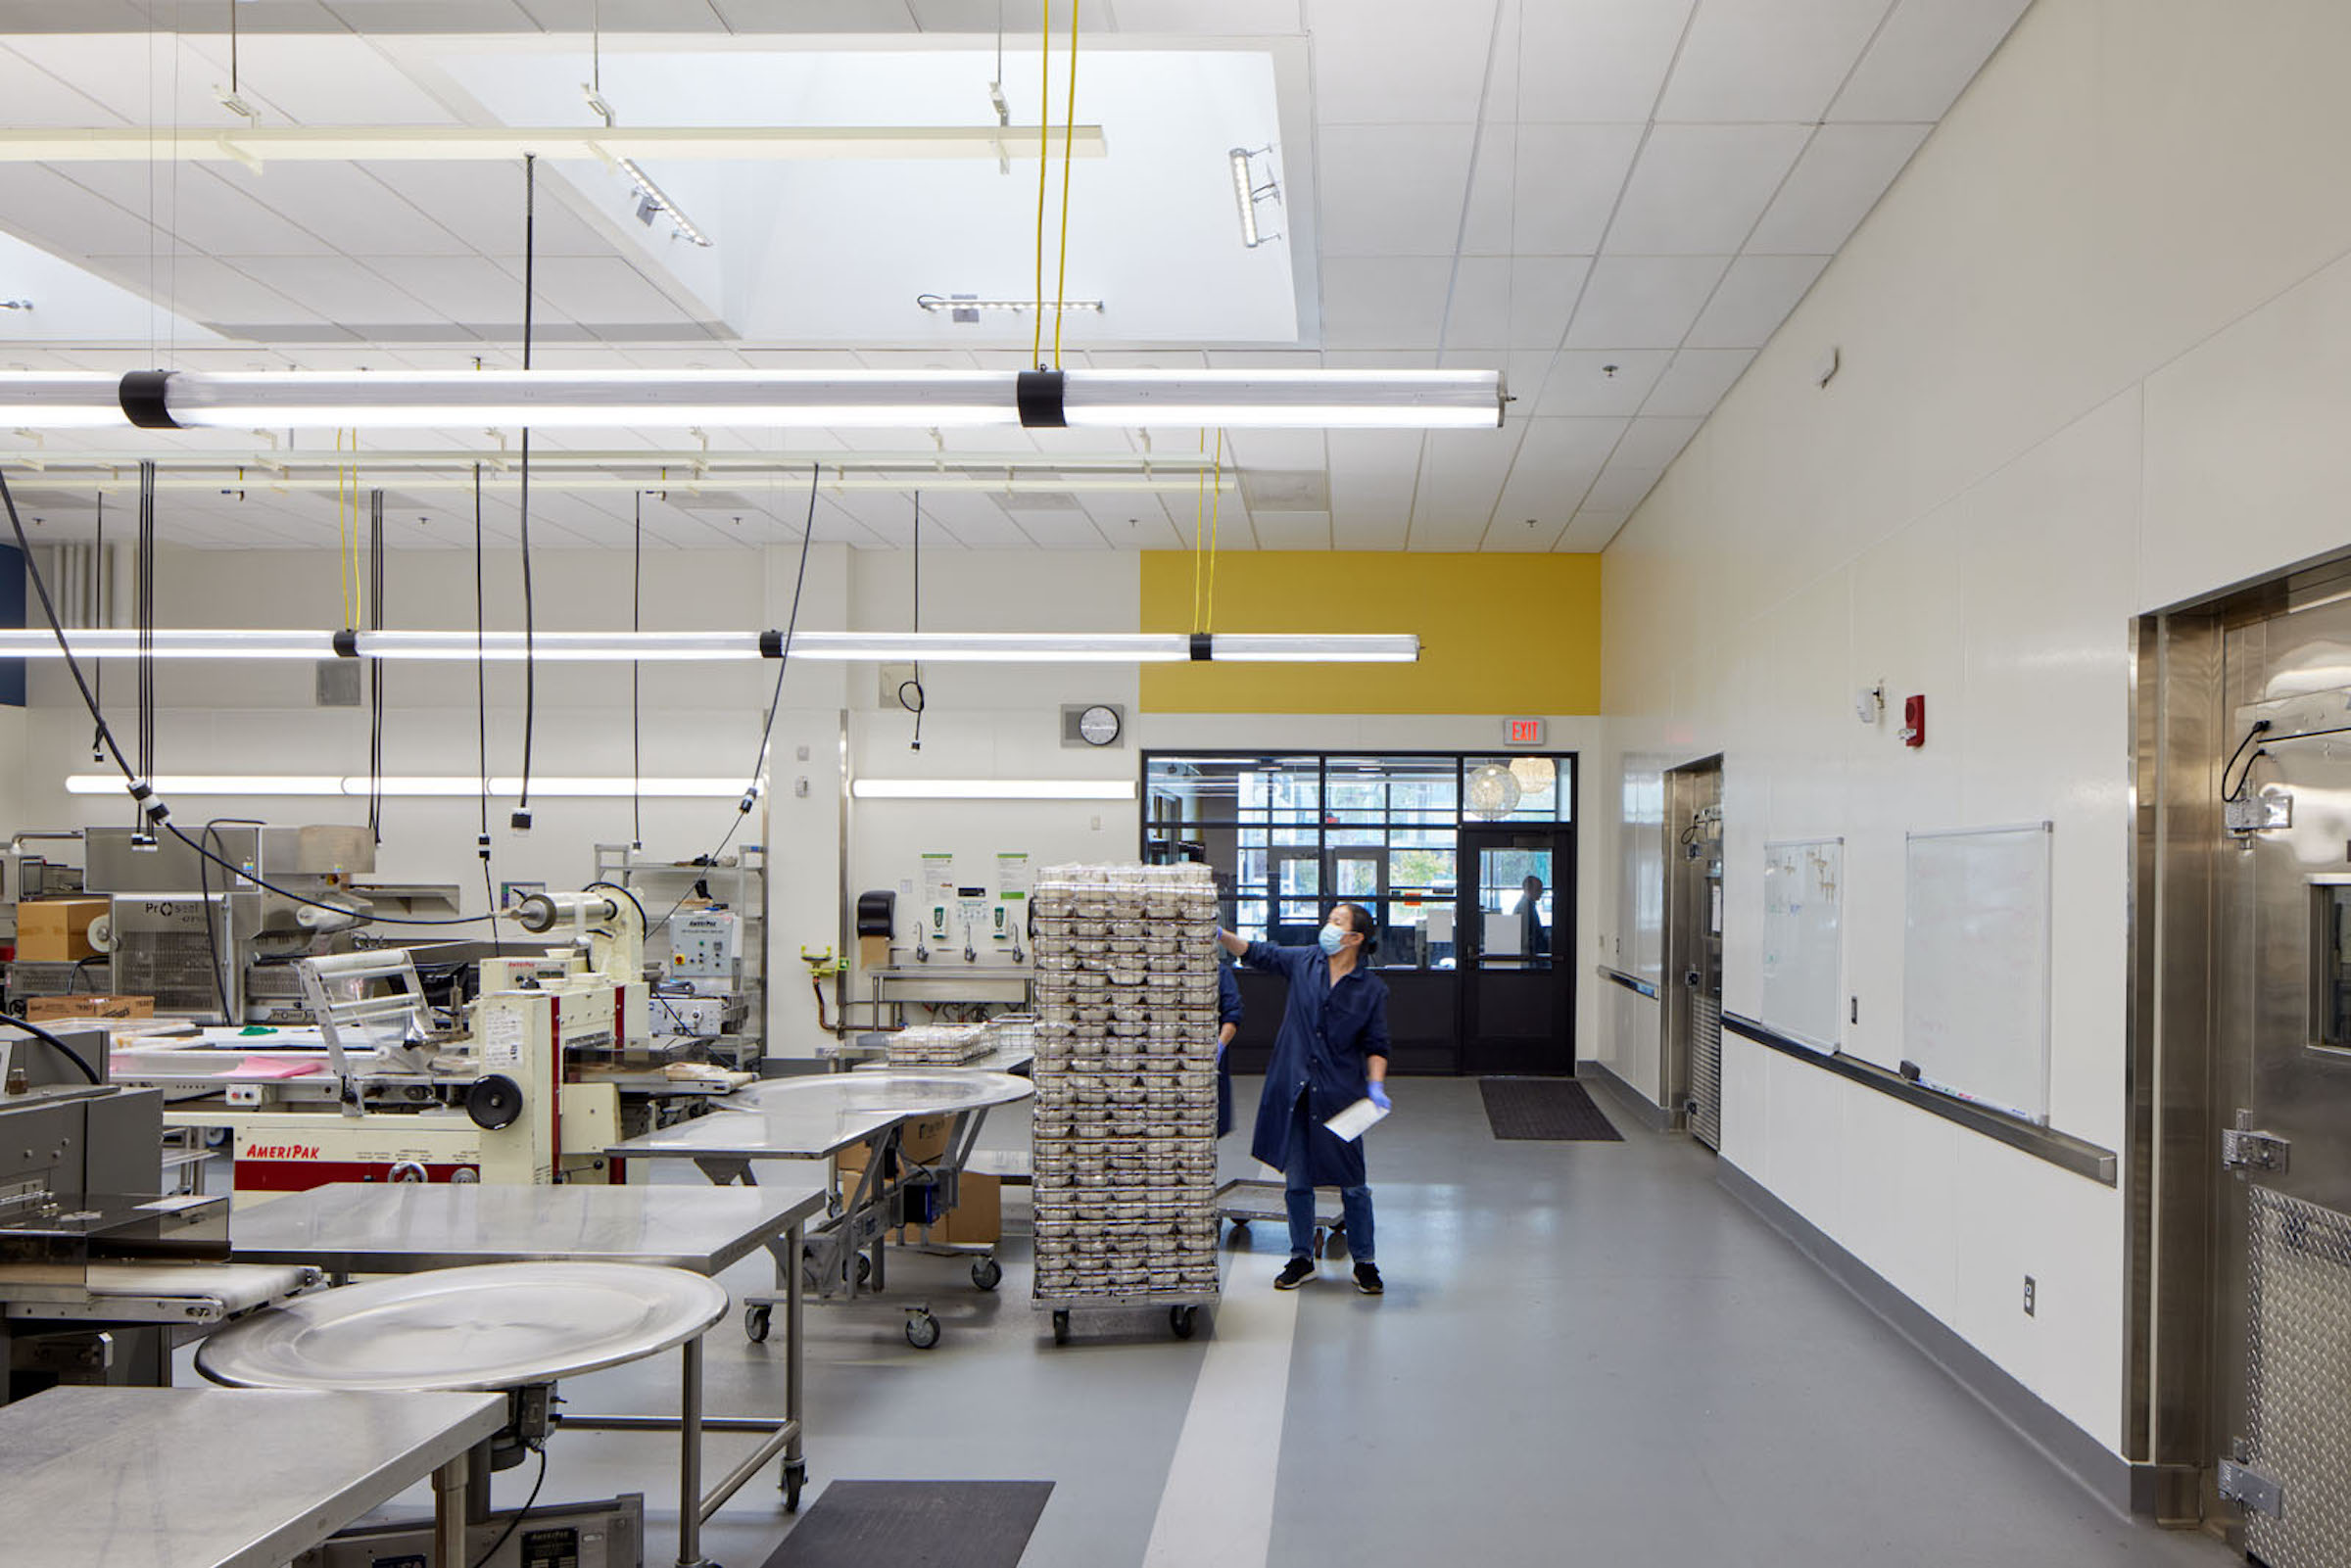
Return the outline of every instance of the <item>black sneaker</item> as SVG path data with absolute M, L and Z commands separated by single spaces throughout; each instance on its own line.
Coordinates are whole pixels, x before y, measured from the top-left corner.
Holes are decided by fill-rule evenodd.
M 1276 1277 L 1274 1285 L 1277 1290 L 1294 1290 L 1317 1275 L 1317 1266 L 1310 1258 L 1292 1258 Z
M 1357 1289 L 1364 1295 L 1376 1296 L 1383 1294 L 1384 1286 L 1377 1267 L 1369 1261 L 1360 1261 L 1354 1265 L 1354 1278 Z

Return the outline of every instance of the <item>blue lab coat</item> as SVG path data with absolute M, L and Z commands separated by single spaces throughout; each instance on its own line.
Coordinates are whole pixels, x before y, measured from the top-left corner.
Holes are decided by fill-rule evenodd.
M 1242 960 L 1253 969 L 1285 974 L 1289 982 L 1284 1017 L 1267 1072 L 1252 1144 L 1252 1156 L 1272 1167 L 1287 1170 L 1294 1106 L 1302 1093 L 1309 1097 L 1310 1173 L 1317 1187 L 1355 1187 L 1367 1182 L 1362 1142 L 1339 1139 L 1323 1125 L 1331 1117 L 1367 1095 L 1368 1056 L 1389 1056 L 1385 983 L 1360 962 L 1334 985 L 1330 983 L 1327 959 L 1318 946 L 1283 947 L 1252 942 Z
M 1226 1023 L 1237 1027 L 1241 1023 L 1244 1010 L 1233 967 L 1221 961 L 1218 966 L 1219 997 L 1219 1034 Z M 1230 1131 L 1234 1122 L 1229 1062 L 1223 1051 L 1220 1050 L 1217 1060 L 1218 1079 L 1217 1136 L 1221 1138 Z

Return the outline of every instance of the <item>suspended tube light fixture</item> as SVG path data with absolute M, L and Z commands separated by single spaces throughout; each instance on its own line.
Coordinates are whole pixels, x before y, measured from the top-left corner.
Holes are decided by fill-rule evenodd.
M 478 776 L 412 776 L 399 777 L 278 775 L 161 775 L 146 783 L 154 792 L 198 797 L 270 796 L 369 798 L 375 795 L 471 799 L 483 792 L 484 781 Z M 546 777 L 535 774 L 530 781 L 532 796 L 603 799 L 631 797 L 633 793 L 648 797 L 740 799 L 745 794 L 746 783 L 739 778 Z M 112 795 L 123 792 L 126 784 L 120 774 L 76 774 L 66 779 L 67 792 L 75 795 Z M 488 780 L 492 794 L 514 796 L 522 781 L 503 776 Z
M 1492 370 L 1037 370 L 1014 371 L 600 371 L 344 372 L 336 371 L 59 373 L 0 373 L 0 426 L 37 429 L 127 425 L 153 430 L 208 428 L 524 426 L 552 429 L 629 425 L 688 425 L 700 427 L 1121 428 L 1149 425 L 1258 428 L 1497 428 L 1506 398 L 1500 372 Z
M 452 631 L 156 630 L 142 649 L 140 633 L 132 628 L 67 631 L 67 641 L 76 658 L 133 658 L 147 651 L 160 658 L 223 660 L 324 660 L 338 657 L 404 660 L 518 662 L 681 662 L 750 661 L 784 656 L 784 633 L 776 631 L 535 633 Z M 1417 661 L 1420 641 L 1415 634 L 958 633 L 801 632 L 791 638 L 791 658 L 822 662 L 1050 663 L 1343 663 Z M 61 657 L 55 635 L 44 630 L 0 630 L 0 659 Z

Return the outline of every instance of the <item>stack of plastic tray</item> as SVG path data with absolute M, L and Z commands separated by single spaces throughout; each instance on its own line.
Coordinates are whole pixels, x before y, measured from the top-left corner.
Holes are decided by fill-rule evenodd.
M 888 1061 L 892 1067 L 957 1068 L 990 1049 L 984 1028 L 979 1025 L 910 1026 L 888 1036 Z
M 1067 866 L 1046 869 L 1035 889 L 1034 977 L 1037 1001 L 1033 1177 L 1036 1300 L 1047 1305 L 1207 1302 L 1218 1292 L 1215 1122 L 1217 1007 L 1215 884 L 1204 867 Z

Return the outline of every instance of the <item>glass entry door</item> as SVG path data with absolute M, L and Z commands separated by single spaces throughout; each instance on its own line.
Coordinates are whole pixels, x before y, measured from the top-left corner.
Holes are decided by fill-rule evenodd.
M 1456 917 L 1456 948 L 1461 974 L 1460 1028 L 1463 1069 L 1474 1073 L 1569 1073 L 1573 1072 L 1572 840 L 1566 832 L 1546 828 L 1463 828 L 1461 836 L 1463 878 Z

